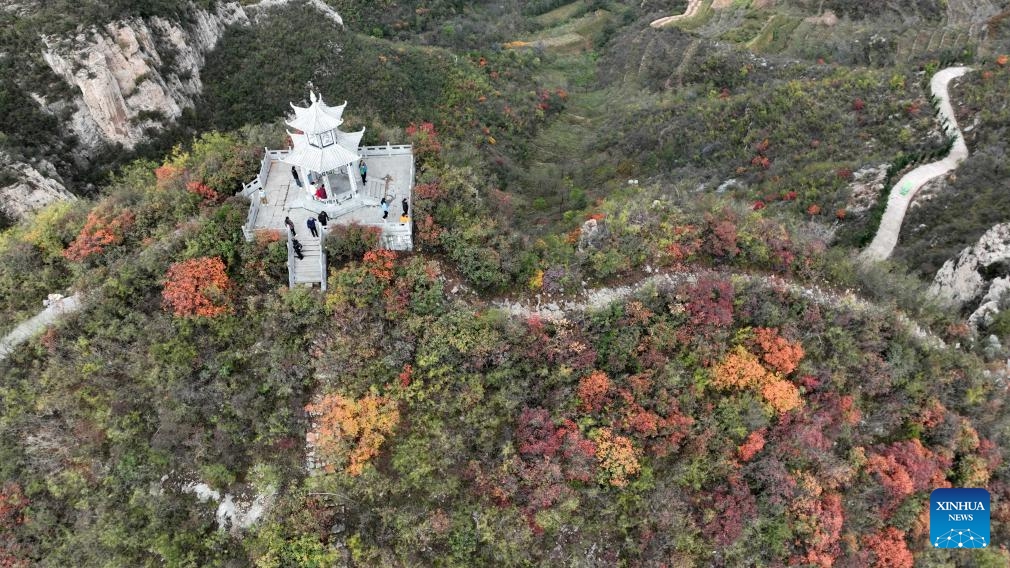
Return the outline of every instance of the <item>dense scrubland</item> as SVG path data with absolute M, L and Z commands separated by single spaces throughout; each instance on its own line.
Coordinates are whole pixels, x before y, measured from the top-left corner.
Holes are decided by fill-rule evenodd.
M 117 167 L 93 198 L 52 206 L 0 236 L 0 307 L 4 330 L 31 314 L 52 290 L 82 291 L 87 307 L 0 361 L 0 565 L 151 566 L 517 565 L 736 566 L 951 566 L 967 558 L 928 547 L 928 495 L 935 487 L 986 487 L 993 493 L 992 542 L 1009 539 L 1005 351 L 971 336 L 956 314 L 922 295 L 923 281 L 896 265 L 862 266 L 851 247 L 872 224 L 872 213 L 846 215 L 848 178 L 861 167 L 943 148 L 922 82 L 941 54 L 925 54 L 924 67 L 777 56 L 669 30 L 642 32 L 650 17 L 685 5 L 602 2 L 393 3 L 333 2 L 349 24 L 307 44 L 294 36 L 304 25 L 326 26 L 297 3 L 250 28 L 232 30 L 207 60 L 204 99 L 169 153 Z M 348 123 L 368 126 L 368 142 L 411 141 L 420 167 L 414 193 L 415 253 L 374 250 L 374 235 L 360 227 L 340 228 L 329 241 L 329 289 L 287 288 L 283 235 L 263 233 L 246 243 L 239 230 L 249 206 L 234 190 L 257 171 L 263 147 L 285 143 L 279 112 L 305 95 L 308 80 L 331 101 L 354 100 Z M 976 167 L 953 180 L 952 196 L 998 191 L 1006 72 L 996 57 L 978 56 L 979 71 L 958 88 Z M 560 301 L 590 287 L 628 284 L 657 271 L 674 275 L 600 309 L 571 310 L 559 318 L 511 316 L 502 304 Z M 197 481 L 246 503 L 267 495 L 268 512 L 247 529 L 220 527 L 214 508 L 185 489 Z M 899 3 L 927 23 L 938 17 L 937 2 L 894 2 L 862 18 L 884 18 Z M 499 45 L 557 33 L 584 38 L 550 48 Z M 999 545 L 969 557 L 974 566 L 1005 566 L 1010 558 Z M 912 213 L 923 216 L 965 200 L 943 194 Z M 957 228 L 969 238 L 989 217 Z M 932 252 L 913 252 L 908 264 L 930 262 Z M 814 3 L 791 2 L 782 10 L 811 10 Z M 696 41 L 691 61 L 672 60 Z M 841 15 L 857 3 L 833 2 Z

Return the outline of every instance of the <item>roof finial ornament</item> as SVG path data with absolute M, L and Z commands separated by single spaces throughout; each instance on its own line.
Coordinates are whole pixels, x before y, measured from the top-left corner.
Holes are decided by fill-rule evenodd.
M 316 93 L 312 90 L 310 90 L 310 99 L 312 103 L 315 103 L 317 101 L 317 97 Z

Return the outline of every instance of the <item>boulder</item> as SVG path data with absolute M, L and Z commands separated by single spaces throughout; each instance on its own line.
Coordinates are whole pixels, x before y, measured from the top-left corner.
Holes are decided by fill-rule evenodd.
M 581 252 L 589 249 L 598 250 L 609 233 L 603 220 L 589 219 L 581 226 L 578 248 Z
M 960 308 L 982 299 L 983 304 L 998 302 L 998 297 L 1007 287 L 1007 279 L 1003 273 L 1010 264 L 1010 223 L 1003 223 L 993 227 L 982 236 L 976 244 L 963 250 L 956 258 L 947 261 L 936 274 L 929 291 L 933 294 L 950 301 Z M 986 311 L 978 316 L 973 315 L 976 320 L 991 312 Z

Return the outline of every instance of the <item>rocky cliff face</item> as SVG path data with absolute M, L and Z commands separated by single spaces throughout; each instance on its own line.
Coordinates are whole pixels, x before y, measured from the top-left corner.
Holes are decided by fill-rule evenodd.
M 4 173 L 14 179 L 13 183 L 0 187 L 0 204 L 3 204 L 5 213 L 15 218 L 21 218 L 55 201 L 76 199 L 63 185 L 51 164 L 43 163 L 38 168 L 23 162 L 14 162 L 5 153 L 0 153 L 0 163 L 5 163 Z
M 43 58 L 54 71 L 79 90 L 70 129 L 79 136 L 85 149 L 93 149 L 106 142 L 119 143 L 129 148 L 144 139 L 146 129 L 162 127 L 178 118 L 185 107 L 192 106 L 194 97 L 202 90 L 200 75 L 206 53 L 212 50 L 228 25 L 247 23 L 248 17 L 239 3 L 220 3 L 213 12 L 194 8 L 188 22 L 182 23 L 156 17 L 145 19 L 134 18 L 110 23 L 100 28 L 93 28 L 70 38 L 46 37 Z
M 993 317 L 999 310 L 1000 299 L 1010 287 L 1010 279 L 1005 274 L 1010 268 L 1010 222 L 995 226 L 984 234 L 976 244 L 963 250 L 957 257 L 946 262 L 937 273 L 930 289 L 931 293 L 951 301 L 961 307 L 981 302 L 968 319 L 975 327 L 988 325 Z

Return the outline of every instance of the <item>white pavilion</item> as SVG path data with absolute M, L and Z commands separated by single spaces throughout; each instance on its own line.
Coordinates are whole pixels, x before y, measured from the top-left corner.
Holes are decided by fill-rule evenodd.
M 316 189 L 321 180 L 327 196 L 321 201 L 341 203 L 357 197 L 360 184 L 355 179 L 359 178 L 358 167 L 360 158 L 358 148 L 365 131 L 364 126 L 360 131 L 348 133 L 338 129 L 343 122 L 342 115 L 347 103 L 337 106 L 326 105 L 320 96 L 310 91 L 311 105 L 305 108 L 290 104 L 296 115 L 285 123 L 296 131 L 288 133 L 292 140 L 293 150 L 280 160 L 297 168 L 308 200 L 316 199 Z
M 242 195 L 250 198 L 249 216 L 243 227 L 244 236 L 251 241 L 258 232 L 271 231 L 287 234 L 289 251 L 289 285 L 318 284 L 325 289 L 328 270 L 324 244 L 333 226 L 355 224 L 379 230 L 381 248 L 396 250 L 412 250 L 412 215 L 401 215 L 402 209 L 412 207 L 412 191 L 415 174 L 412 145 L 359 146 L 366 129 L 347 133 L 340 129 L 346 102 L 338 106 L 328 106 L 319 95 L 310 91 L 310 104 L 306 108 L 291 104 L 294 114 L 286 120 L 293 147 L 280 150 L 265 149 L 259 175 L 243 187 Z M 325 229 L 319 221 L 316 237 L 307 225 L 309 219 L 318 219 L 324 211 L 329 222 Z M 367 165 L 367 183 L 362 183 L 358 167 L 363 160 Z M 295 227 L 295 234 L 291 235 L 284 223 L 289 218 Z M 325 198 L 317 198 L 317 189 L 321 184 L 325 190 Z M 297 185 L 291 173 L 294 167 L 302 186 Z M 381 204 L 383 198 L 388 205 L 388 214 L 384 214 Z M 301 256 L 294 252 L 295 239 L 301 248 Z

